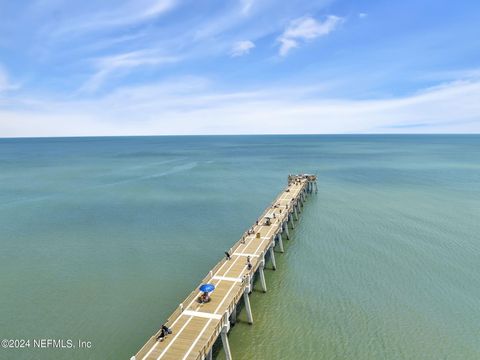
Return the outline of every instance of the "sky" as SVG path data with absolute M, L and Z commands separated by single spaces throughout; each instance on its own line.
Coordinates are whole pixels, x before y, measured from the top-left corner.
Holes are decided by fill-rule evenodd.
M 400 1 L 372 0 L 106 0 L 88 0 L 0 0 L 0 137 L 140 135 L 248 134 L 371 133 L 480 133 L 480 2 L 476 0 L 404 0 Z

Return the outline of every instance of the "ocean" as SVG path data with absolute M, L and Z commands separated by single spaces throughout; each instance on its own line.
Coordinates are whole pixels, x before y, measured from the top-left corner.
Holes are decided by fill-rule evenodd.
M 320 135 L 316 136 L 239 136 L 0 139 L 0 339 L 49 339 L 82 341 L 90 347 L 70 349 L 31 347 L 0 350 L 0 359 L 36 360 L 81 359 L 130 359 L 151 335 L 286 185 L 288 173 L 315 173 L 318 177 L 318 194 L 309 197 L 291 240 L 285 242 L 285 253 L 277 255 L 277 271 L 266 270 L 268 293 L 255 292 L 251 298 L 254 324 L 248 326 L 244 311 L 229 336 L 234 360 L 260 359 L 425 360 L 451 359 L 480 360 L 480 135 Z M 221 348 L 215 354 L 218 359 L 225 359 Z

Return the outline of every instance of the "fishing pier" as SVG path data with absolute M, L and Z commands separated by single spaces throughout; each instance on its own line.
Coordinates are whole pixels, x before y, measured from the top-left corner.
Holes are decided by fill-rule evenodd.
M 275 250 L 284 253 L 283 241 L 290 238 L 289 228 L 294 229 L 308 195 L 317 191 L 316 175 L 288 175 L 288 185 L 268 208 L 264 212 L 256 222 L 228 252 L 229 257 L 225 256 L 208 274 L 201 282 L 216 286 L 209 302 L 201 303 L 197 301 L 203 292 L 196 289 L 180 304 L 164 324 L 173 332 L 162 341 L 157 340 L 161 329 L 151 337 L 131 360 L 212 360 L 212 347 L 220 336 L 227 360 L 233 359 L 228 340 L 228 332 L 236 320 L 239 304 L 242 300 L 249 324 L 253 324 L 254 320 L 249 297 L 253 289 L 255 278 L 259 278 L 259 282 L 263 292 L 267 291 L 264 271 L 267 260 L 271 262 L 272 269 L 276 269 Z

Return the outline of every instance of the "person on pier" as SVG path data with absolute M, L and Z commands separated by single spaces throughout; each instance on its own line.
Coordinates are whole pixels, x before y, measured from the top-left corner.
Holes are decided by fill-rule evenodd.
M 160 333 L 157 337 L 156 340 L 161 342 L 164 341 L 164 340 L 168 334 L 172 334 L 172 330 L 169 328 L 164 324 L 163 324 L 161 328 Z
M 208 293 L 209 292 L 203 292 L 199 298 L 199 302 L 202 303 L 208 303 L 211 299 Z
M 251 262 L 251 260 L 250 256 L 247 256 L 247 266 L 248 270 L 251 270 L 253 266 Z

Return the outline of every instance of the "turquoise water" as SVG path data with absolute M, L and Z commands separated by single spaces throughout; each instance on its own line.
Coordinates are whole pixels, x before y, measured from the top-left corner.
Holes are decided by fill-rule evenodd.
M 2 139 L 0 143 L 0 338 L 38 339 L 44 338 L 92 341 L 91 349 L 0 349 L 0 359 L 128 359 L 158 327 L 279 192 L 285 186 L 287 173 L 307 172 L 319 175 L 319 193 L 309 199 L 293 239 L 286 244 L 286 253 L 277 257 L 278 271 L 267 271 L 268 294 L 254 292 L 252 299 L 254 326 L 240 321 L 229 335 L 235 360 L 248 359 L 480 359 L 480 136 L 291 136 Z M 225 358 L 221 349 L 216 358 Z

